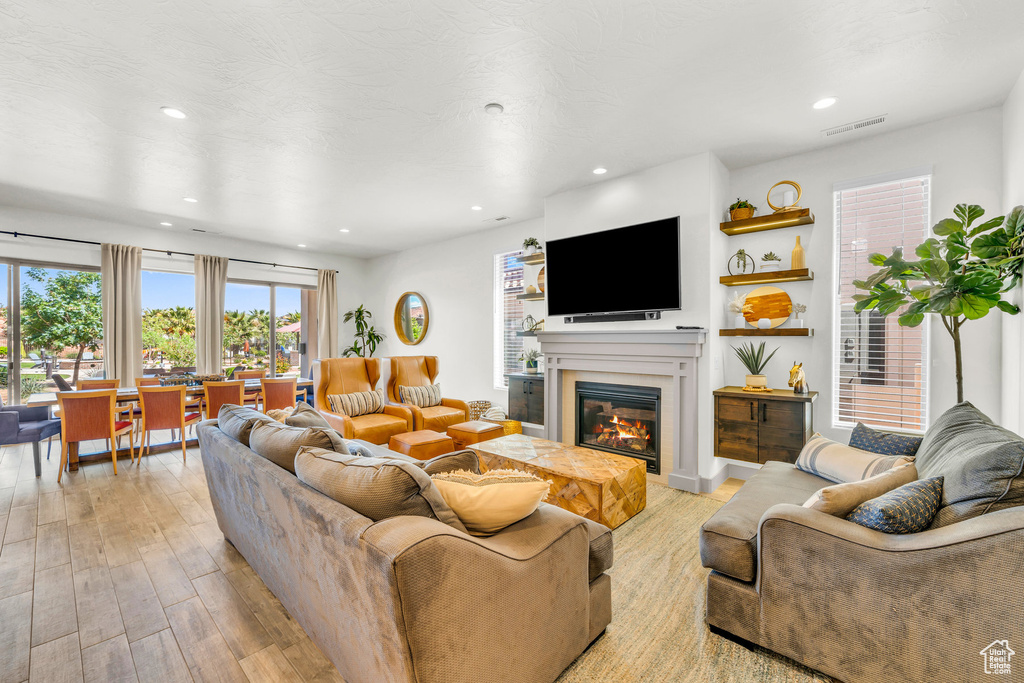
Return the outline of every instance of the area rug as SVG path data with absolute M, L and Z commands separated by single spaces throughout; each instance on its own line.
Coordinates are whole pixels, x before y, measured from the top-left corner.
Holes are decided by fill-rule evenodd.
M 614 531 L 614 564 L 611 571 L 613 618 L 605 633 L 560 676 L 558 683 L 677 681 L 801 683 L 814 681 L 825 682 L 832 680 L 762 648 L 751 650 L 710 632 L 704 620 L 704 611 L 707 570 L 701 567 L 698 548 L 698 528 L 723 504 L 719 501 L 649 483 L 646 510 Z

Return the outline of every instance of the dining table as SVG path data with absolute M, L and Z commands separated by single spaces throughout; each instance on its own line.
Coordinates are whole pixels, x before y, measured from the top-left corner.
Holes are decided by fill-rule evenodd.
M 78 451 L 78 443 L 71 443 L 69 447 L 68 467 L 70 471 L 76 471 L 80 463 L 110 459 L 110 451 L 103 451 L 80 455 Z M 57 394 L 52 392 L 31 394 L 24 403 L 29 406 L 40 406 L 53 407 L 58 405 Z M 116 403 L 131 403 L 139 400 L 139 393 L 137 387 L 126 387 L 117 389 Z M 202 397 L 205 393 L 204 387 L 200 385 L 185 386 L 187 396 L 191 398 Z M 245 384 L 245 392 L 250 393 L 262 390 L 260 379 L 246 379 Z M 313 386 L 313 379 L 298 377 L 296 387 L 309 393 Z M 159 452 L 173 448 L 180 448 L 180 444 L 176 442 L 165 444 L 153 445 L 150 450 Z M 126 448 L 122 448 L 118 450 L 118 456 L 128 456 L 130 451 Z M 186 440 L 187 445 L 193 446 L 198 443 L 196 438 Z M 71 394 L 80 393 L 77 391 L 62 393 Z M 39 462 L 35 470 L 39 472 Z

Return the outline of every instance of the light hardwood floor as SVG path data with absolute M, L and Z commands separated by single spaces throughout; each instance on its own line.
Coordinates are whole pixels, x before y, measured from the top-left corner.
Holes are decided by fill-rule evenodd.
M 340 675 L 243 559 L 224 539 L 215 521 L 198 448 L 190 449 L 183 463 L 180 450 L 142 458 L 139 465 L 120 457 L 116 477 L 110 462 L 84 465 L 57 484 L 59 442 L 39 479 L 34 476 L 30 446 L 0 446 L 0 683 L 75 681 L 343 681 Z

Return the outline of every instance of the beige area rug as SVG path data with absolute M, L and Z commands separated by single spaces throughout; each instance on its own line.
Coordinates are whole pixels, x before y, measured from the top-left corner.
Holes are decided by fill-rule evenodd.
M 707 569 L 700 566 L 697 529 L 723 504 L 719 501 L 649 483 L 646 510 L 614 531 L 614 563 L 612 571 L 613 618 L 605 633 L 560 676 L 559 683 L 591 683 L 604 680 L 619 683 L 655 681 L 761 682 L 780 683 L 832 680 L 764 649 L 753 651 L 710 632 L 704 620 Z

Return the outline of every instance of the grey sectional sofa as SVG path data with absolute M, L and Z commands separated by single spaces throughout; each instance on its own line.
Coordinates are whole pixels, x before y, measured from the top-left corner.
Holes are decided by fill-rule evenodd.
M 1011 647 L 1024 645 L 1024 439 L 994 425 L 969 403 L 960 404 L 937 419 L 926 435 L 915 460 L 919 478 L 944 476 L 943 505 L 928 531 L 906 535 L 889 535 L 801 506 L 813 492 L 832 483 L 779 462 L 768 462 L 700 530 L 702 564 L 708 568 L 706 619 L 712 630 L 758 644 L 846 682 L 987 681 L 981 651 L 997 640 L 1009 639 Z
M 375 522 L 300 482 L 293 474 L 250 449 L 210 420 L 197 426 L 203 464 L 220 529 L 349 682 L 415 681 L 420 683 L 502 681 L 524 683 L 554 680 L 604 629 L 611 619 L 610 577 L 605 573 L 612 561 L 611 533 L 607 528 L 543 502 L 537 512 L 491 537 L 476 538 L 432 518 L 403 515 Z M 363 443 L 364 455 L 387 456 L 387 452 Z

